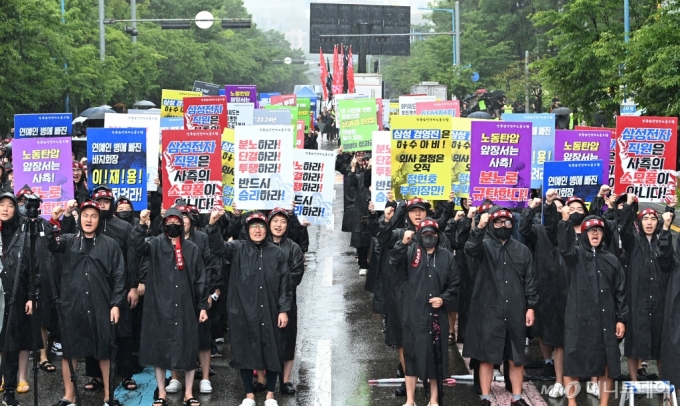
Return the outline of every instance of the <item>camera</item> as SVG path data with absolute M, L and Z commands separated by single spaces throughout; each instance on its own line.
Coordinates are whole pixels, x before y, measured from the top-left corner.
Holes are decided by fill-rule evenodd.
M 33 193 L 29 194 L 22 195 L 26 200 L 25 204 L 27 211 L 27 217 L 30 219 L 35 219 L 39 217 L 41 213 L 40 210 L 41 201 L 40 197 Z

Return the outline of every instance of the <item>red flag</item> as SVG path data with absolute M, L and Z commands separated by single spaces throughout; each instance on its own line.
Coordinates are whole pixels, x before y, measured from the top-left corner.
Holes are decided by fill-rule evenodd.
M 336 45 L 334 46 L 333 67 L 333 78 L 332 89 L 333 95 L 341 94 L 343 92 L 338 87 L 338 77 L 342 77 L 342 76 L 339 70 L 338 50 L 338 46 Z
M 336 66 L 333 79 L 334 79 L 333 88 L 333 92 L 335 95 L 343 93 L 343 79 L 344 75 L 343 72 L 344 66 L 343 59 L 344 55 L 342 48 L 342 44 L 337 48 L 339 48 L 339 52 L 338 56 L 336 60 Z
M 355 82 L 354 78 L 353 59 L 351 44 L 349 48 L 348 65 L 347 71 L 348 89 L 348 93 L 355 93 Z
M 323 96 L 324 100 L 328 100 L 328 90 L 326 86 L 326 82 L 328 73 L 328 70 L 324 58 L 322 49 L 320 47 L 320 55 L 321 77 L 321 84 L 323 91 Z

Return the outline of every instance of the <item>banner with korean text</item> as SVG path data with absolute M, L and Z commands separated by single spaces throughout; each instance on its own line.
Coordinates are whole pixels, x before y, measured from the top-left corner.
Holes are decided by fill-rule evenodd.
M 618 116 L 616 128 L 617 140 L 617 151 L 615 177 L 616 181 L 615 192 L 619 194 L 626 193 L 633 193 L 637 195 L 640 202 L 648 202 L 663 203 L 675 205 L 677 201 L 676 194 L 676 177 L 677 135 L 678 117 L 654 117 Z
M 304 121 L 300 120 L 296 123 L 296 137 L 295 148 L 298 149 L 304 149 L 305 133 L 305 125 Z
M 374 131 L 372 137 L 371 196 L 371 200 L 374 204 L 376 211 L 384 211 L 387 201 L 387 195 L 392 188 L 391 169 L 391 131 Z
M 235 128 L 238 126 L 246 126 L 253 125 L 253 120 L 254 112 L 255 108 L 253 103 L 228 103 L 228 128 Z
M 197 97 L 202 96 L 201 92 L 177 90 L 162 89 L 162 97 L 161 117 L 183 117 L 184 112 L 183 107 L 183 101 L 185 97 Z
M 576 196 L 582 199 L 586 202 L 591 202 L 597 195 L 603 180 L 603 176 L 608 176 L 605 170 L 606 166 L 602 160 L 586 160 L 582 161 L 546 161 L 544 164 L 544 179 L 543 190 L 547 191 L 551 189 L 555 189 L 560 197 L 566 200 L 572 196 Z
M 221 145 L 222 157 L 222 174 L 223 194 L 222 192 L 224 209 L 230 212 L 233 212 L 232 203 L 233 205 L 234 191 L 234 169 L 235 159 L 234 130 L 229 128 L 224 128 L 222 135 L 222 141 Z
M 609 131 L 575 130 L 557 130 L 555 141 L 555 161 L 585 161 L 602 160 L 604 173 L 599 177 L 600 181 L 604 181 L 608 182 L 609 176 L 609 171 L 610 139 L 611 135 Z M 589 202 L 591 200 L 584 200 Z
M 275 109 L 271 110 L 267 109 L 255 109 L 253 115 L 253 125 L 287 125 L 291 123 L 291 114 L 290 110 L 286 109 Z
M 554 160 L 553 154 L 555 143 L 555 114 L 533 114 L 515 113 L 513 114 L 502 114 L 502 121 L 519 122 L 528 122 L 532 124 L 532 137 L 531 146 L 532 150 L 531 161 L 532 165 L 531 180 L 531 187 L 536 189 L 542 187 L 543 173 L 543 162 Z
M 440 116 L 400 116 L 392 116 L 391 144 L 392 183 L 396 200 L 409 199 L 418 197 L 429 200 L 449 200 L 451 185 L 451 161 L 449 157 L 451 145 L 452 117 Z
M 234 197 L 238 209 L 249 210 L 269 210 L 279 207 L 291 209 L 294 197 L 293 188 L 293 144 L 291 140 L 295 139 L 294 126 L 288 125 L 272 125 L 268 126 L 255 126 L 235 127 L 235 172 Z
M 147 198 L 146 165 L 147 161 L 146 146 L 147 139 L 145 128 L 89 128 L 87 136 L 88 186 L 90 190 L 99 185 L 108 185 L 112 190 L 116 200 L 123 195 L 133 203 L 133 210 L 138 211 L 147 209 Z
M 188 97 L 183 99 L 184 111 L 184 128 L 188 130 L 221 130 L 227 126 L 227 106 L 226 97 L 222 96 L 204 96 L 202 97 Z
M 436 102 L 436 96 L 423 96 L 407 95 L 399 96 L 399 115 L 416 115 L 417 111 L 416 104 L 420 102 Z
M 104 128 L 146 128 L 146 182 L 148 191 L 157 191 L 157 186 L 154 180 L 159 179 L 159 175 L 160 139 L 160 131 L 162 118 L 158 115 L 140 114 L 123 114 L 105 113 Z M 182 117 L 165 119 L 170 121 L 174 120 L 178 123 L 182 122 Z
M 582 126 L 574 126 L 574 130 L 581 131 L 605 131 L 610 134 L 609 147 L 609 157 L 608 161 L 609 175 L 609 186 L 614 190 L 615 184 L 616 153 L 616 143 L 615 129 L 611 128 L 600 127 Z
M 302 150 L 298 149 L 293 152 L 294 159 L 293 168 L 295 213 L 301 221 L 306 219 L 310 224 L 328 226 L 333 225 L 333 200 L 335 193 L 334 187 L 335 167 L 335 154 L 331 151 Z
M 46 114 L 16 114 L 14 117 L 14 136 L 16 139 L 46 137 L 66 137 L 72 135 L 72 122 L 73 118 L 71 113 L 48 113 Z
M 451 136 L 451 154 L 452 166 L 451 173 L 452 191 L 456 196 L 454 201 L 456 206 L 460 207 L 462 197 L 463 198 L 469 199 L 470 175 L 470 154 L 471 148 L 470 135 L 472 119 L 455 117 L 452 121 L 453 130 Z
M 257 86 L 253 85 L 225 85 L 225 95 L 227 98 L 227 103 L 248 103 L 257 104 Z
M 480 205 L 485 199 L 489 199 L 498 205 L 511 208 L 524 208 L 530 195 L 531 182 L 531 160 L 532 124 L 525 122 L 488 121 L 472 121 L 471 126 L 471 146 L 470 189 L 471 205 Z
M 14 173 L 14 189 L 15 194 L 26 184 L 42 199 L 41 209 L 42 215 L 45 219 L 51 218 L 51 214 L 54 207 L 59 206 L 66 207 L 67 201 L 74 198 L 74 188 L 73 179 L 71 174 L 72 162 L 71 137 L 54 137 L 50 138 L 35 138 L 17 139 L 13 141 Z
M 460 117 L 460 100 L 450 100 L 452 101 L 428 102 L 416 102 L 416 115 L 434 115 L 445 116 Z
M 346 152 L 371 150 L 371 141 L 373 132 L 378 130 L 376 103 L 375 99 L 361 98 L 363 99 L 356 99 L 342 100 L 338 101 L 338 106 L 337 119 L 342 148 Z
M 216 130 L 168 130 L 163 132 L 162 142 L 163 146 L 163 208 L 167 210 L 180 200 L 184 200 L 187 204 L 196 206 L 200 213 L 210 213 L 215 206 L 222 204 L 222 161 L 221 146 L 222 131 Z
M 298 109 L 298 119 L 304 121 L 304 133 L 310 133 L 310 127 L 312 124 L 312 118 L 310 112 L 311 98 L 297 98 L 296 102 Z
M 297 106 L 297 96 L 294 94 L 289 94 L 285 95 L 280 95 L 272 96 L 270 100 L 272 106 Z

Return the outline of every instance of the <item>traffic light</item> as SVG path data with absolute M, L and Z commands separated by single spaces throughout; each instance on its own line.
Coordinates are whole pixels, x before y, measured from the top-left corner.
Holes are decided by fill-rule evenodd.
M 238 29 L 238 28 L 242 29 L 251 28 L 251 20 L 246 18 L 235 18 L 231 19 L 222 19 L 221 25 L 223 29 Z
M 191 21 L 162 21 L 160 24 L 162 29 L 176 30 L 185 29 L 190 29 L 191 27 Z
M 125 29 L 125 33 L 133 37 L 139 36 L 137 31 L 134 27 L 130 27 L 126 26 Z

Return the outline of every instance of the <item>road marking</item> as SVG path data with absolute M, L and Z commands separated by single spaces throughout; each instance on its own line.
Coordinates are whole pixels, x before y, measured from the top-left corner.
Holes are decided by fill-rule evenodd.
M 315 370 L 314 393 L 314 406 L 327 406 L 331 405 L 331 361 L 332 355 L 331 340 L 320 340 L 317 346 L 317 350 Z
M 673 224 L 671 224 L 670 228 L 677 233 L 680 233 L 680 227 L 677 226 Z
M 122 404 L 130 406 L 143 406 L 151 404 L 154 401 L 153 394 L 156 388 L 156 382 L 154 368 L 152 367 L 146 367 L 142 372 L 133 376 L 133 379 L 136 381 L 138 389 L 134 391 L 127 391 L 119 385 L 115 390 L 115 398 L 119 400 Z M 166 371 L 166 377 L 170 377 L 170 373 Z
M 332 286 L 333 282 L 333 257 L 327 257 L 324 262 L 322 286 L 327 287 L 328 287 Z

